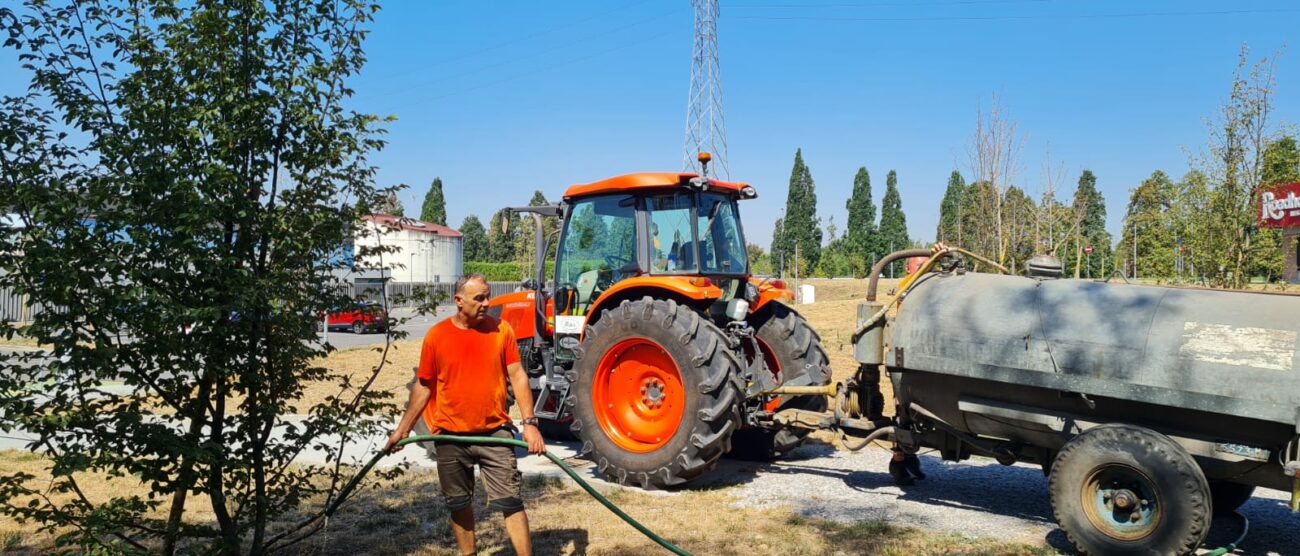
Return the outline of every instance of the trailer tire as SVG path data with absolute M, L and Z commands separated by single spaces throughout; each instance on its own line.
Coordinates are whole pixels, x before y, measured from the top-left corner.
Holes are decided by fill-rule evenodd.
M 635 301 L 628 300 L 603 312 L 599 320 L 586 328 L 582 344 L 575 352 L 572 429 L 582 442 L 582 453 L 595 462 L 600 475 L 613 482 L 650 489 L 681 485 L 706 473 L 730 447 L 731 436 L 739 423 L 739 405 L 743 397 L 739 361 L 719 329 L 688 306 L 647 296 Z
M 820 337 L 800 314 L 782 303 L 773 302 L 759 310 L 749 321 L 770 368 L 774 363 L 778 371 L 778 379 L 781 384 L 792 386 L 819 386 L 829 384 L 831 376 L 828 357 L 821 343 Z M 781 429 L 777 431 L 749 428 L 740 430 L 733 436 L 732 447 L 729 457 L 748 460 L 771 460 L 798 447 L 811 431 L 803 429 Z M 825 396 L 781 396 L 763 409 L 776 410 L 793 408 L 819 412 L 827 410 L 827 402 Z
M 1213 511 L 1215 516 L 1228 515 L 1234 512 L 1251 499 L 1256 488 L 1255 486 L 1225 481 L 1210 481 L 1209 486 L 1211 494 Z
M 1164 435 L 1141 427 L 1109 423 L 1086 431 L 1064 445 L 1053 464 L 1049 480 L 1049 491 L 1054 515 L 1070 541 L 1081 553 L 1100 555 L 1147 554 L 1191 554 L 1200 546 L 1208 533 L 1210 521 L 1210 486 L 1193 458 L 1180 446 Z

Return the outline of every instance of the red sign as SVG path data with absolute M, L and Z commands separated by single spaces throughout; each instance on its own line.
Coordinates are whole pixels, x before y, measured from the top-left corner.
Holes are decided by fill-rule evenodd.
M 1284 185 L 1262 192 L 1260 198 L 1260 209 L 1258 222 L 1261 227 L 1288 228 L 1300 226 L 1300 182 Z
M 1087 245 L 1086 247 L 1085 245 L 1084 251 L 1085 253 L 1090 255 L 1093 251 L 1093 247 L 1091 245 Z

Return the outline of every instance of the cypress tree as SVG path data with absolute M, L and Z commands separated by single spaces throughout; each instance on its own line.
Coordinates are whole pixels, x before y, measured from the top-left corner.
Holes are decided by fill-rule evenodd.
M 432 223 L 444 226 L 447 225 L 446 209 L 442 183 L 440 177 L 435 177 L 423 201 L 420 218 L 421 221 Z
M 820 257 L 822 234 L 819 220 L 816 215 L 816 201 L 815 186 L 809 169 L 803 161 L 801 149 L 797 149 L 790 179 L 786 209 L 779 238 L 774 238 L 774 258 L 784 256 L 785 260 L 792 261 L 797 250 L 800 262 L 799 275 L 806 275 L 809 269 L 815 268 Z M 787 264 L 787 268 L 793 268 L 792 264 Z
M 1071 244 L 1065 254 L 1069 259 L 1067 266 L 1075 270 L 1075 277 L 1105 278 L 1103 268 L 1108 268 L 1112 251 L 1110 234 L 1105 230 L 1106 212 L 1104 197 L 1096 187 L 1096 176 L 1089 170 L 1085 169 L 1080 176 L 1072 204 L 1078 222 L 1075 236 L 1070 239 Z M 1084 252 L 1089 245 L 1093 250 L 1091 255 Z
M 876 225 L 876 207 L 872 199 L 871 187 L 869 173 L 865 167 L 860 167 L 854 178 L 852 193 L 846 204 L 848 219 L 844 235 L 845 253 L 850 259 L 850 265 L 856 276 L 863 276 L 874 262 L 872 258 L 881 256 Z
M 908 235 L 905 216 L 901 207 L 901 199 L 897 186 L 896 172 L 892 170 L 888 173 L 886 192 L 882 201 L 881 218 L 879 228 L 879 240 L 884 251 L 907 249 L 912 244 Z M 901 276 L 904 269 L 905 261 L 899 261 L 893 264 L 893 276 Z
M 941 203 L 938 227 L 936 233 L 936 241 L 949 243 L 959 246 L 963 246 L 962 229 L 960 215 L 960 211 L 966 187 L 965 178 L 955 169 L 950 176 L 945 194 Z

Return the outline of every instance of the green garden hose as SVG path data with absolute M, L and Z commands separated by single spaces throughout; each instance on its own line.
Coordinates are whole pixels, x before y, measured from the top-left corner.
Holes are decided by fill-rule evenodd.
M 542 454 L 559 466 L 565 473 L 575 481 L 590 495 L 616 515 L 665 549 L 680 556 L 690 556 L 690 553 L 678 547 L 667 540 L 659 536 L 624 512 L 597 491 L 559 458 L 548 451 Z M 470 444 L 502 445 L 528 448 L 527 443 L 521 440 L 491 437 L 473 436 L 439 435 L 419 435 L 407 438 L 398 442 L 397 446 L 434 441 L 443 441 Z M 333 515 L 337 509 L 350 495 L 367 473 L 387 454 L 381 450 L 340 490 L 338 495 L 325 510 L 324 515 L 328 517 Z

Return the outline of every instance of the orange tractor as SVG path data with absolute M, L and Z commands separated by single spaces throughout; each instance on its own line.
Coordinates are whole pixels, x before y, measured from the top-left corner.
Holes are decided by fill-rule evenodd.
M 536 399 L 535 411 L 548 435 L 580 438 L 583 451 L 609 480 L 653 489 L 681 484 L 705 473 L 724 453 L 745 458 L 770 458 L 796 447 L 809 430 L 777 426 L 773 417 L 778 410 L 796 409 L 819 413 L 827 408 L 826 397 L 771 394 L 778 387 L 824 388 L 830 381 L 829 363 L 818 336 L 798 313 L 780 301 L 794 298 L 780 280 L 761 280 L 751 276 L 737 203 L 758 196 L 748 184 L 707 179 L 707 158 L 701 155 L 706 173 L 634 173 L 568 188 L 559 205 L 505 209 L 503 224 L 515 213 L 531 214 L 536 228 L 537 275 L 524 290 L 492 299 L 491 312 L 514 327 Z M 543 276 L 551 238 L 544 237 L 544 218 L 562 218 L 553 277 Z

